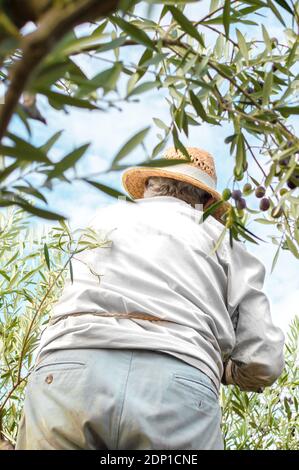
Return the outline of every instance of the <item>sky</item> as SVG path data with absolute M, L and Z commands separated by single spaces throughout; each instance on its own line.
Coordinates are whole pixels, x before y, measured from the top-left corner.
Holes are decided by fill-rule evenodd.
M 89 175 L 107 168 L 113 157 L 126 141 L 138 131 L 150 125 L 154 126 L 147 136 L 144 142 L 149 154 L 158 141 L 156 135 L 158 131 L 153 124 L 153 118 L 159 118 L 168 124 L 170 120 L 167 102 L 162 91 L 155 90 L 142 95 L 139 102 L 121 104 L 122 111 L 112 109 L 107 112 L 94 111 L 92 112 L 75 109 L 69 110 L 68 114 L 54 111 L 43 98 L 39 102 L 39 108 L 47 120 L 47 126 L 37 122 L 32 123 L 33 135 L 32 142 L 40 145 L 56 132 L 63 129 L 63 134 L 51 154 L 53 159 L 60 159 L 68 152 L 85 143 L 92 142 L 89 150 L 77 166 L 77 175 Z M 290 321 L 298 313 L 299 291 L 298 261 L 287 251 L 283 251 L 272 274 L 270 270 L 275 248 L 270 241 L 257 245 L 247 244 L 247 249 L 257 256 L 265 265 L 267 272 L 264 289 L 270 300 L 273 321 L 286 332 Z M 69 185 L 58 182 L 53 193 L 48 190 L 43 191 L 49 201 L 49 207 L 67 216 L 71 227 L 76 228 L 85 226 L 93 216 L 95 210 L 108 204 L 114 204 L 115 200 L 79 181 Z M 205 123 L 197 127 L 191 126 L 189 139 L 181 138 L 185 145 L 203 148 L 214 156 L 218 178 L 218 191 L 231 184 L 231 176 L 234 163 L 233 158 L 229 153 L 229 146 L 224 143 L 224 139 L 230 134 L 231 128 L 227 126 L 213 126 Z M 76 58 L 77 62 L 91 77 L 108 66 L 105 62 L 80 56 Z M 268 16 L 262 19 L 271 37 L 276 36 L 282 41 L 282 27 L 273 17 Z M 202 1 L 188 7 L 187 14 L 193 21 L 204 15 L 209 2 Z M 114 172 L 107 175 L 99 176 L 96 180 L 122 190 L 120 172 Z M 132 47 L 123 51 L 125 61 L 137 62 L 141 54 L 140 49 Z M 143 161 L 146 156 L 140 145 L 125 162 Z M 252 227 L 257 234 L 263 237 L 269 234 L 263 225 L 253 223 Z M 16 119 L 12 125 L 15 131 L 27 138 L 24 130 Z M 37 218 L 35 223 L 38 227 L 50 225 Z M 251 174 L 259 175 L 250 161 Z M 209 34 L 208 41 L 214 42 L 213 33 Z M 298 129 L 299 120 L 294 120 L 293 125 Z M 246 27 L 237 26 L 246 35 Z M 260 28 L 256 28 L 256 35 L 261 36 Z M 247 37 L 252 37 L 252 29 Z M 108 52 L 104 57 L 111 58 Z M 168 146 L 173 146 L 170 140 Z

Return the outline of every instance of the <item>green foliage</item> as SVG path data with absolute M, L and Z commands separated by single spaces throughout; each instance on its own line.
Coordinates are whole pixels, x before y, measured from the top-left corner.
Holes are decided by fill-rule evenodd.
M 0 296 L 1 300 L 0 319 L 0 411 L 1 437 L 15 443 L 16 436 L 24 398 L 24 392 L 29 374 L 32 370 L 35 358 L 35 352 L 42 331 L 46 328 L 51 312 L 52 305 L 59 297 L 68 273 L 72 281 L 73 275 L 71 261 L 82 250 L 100 249 L 110 244 L 107 236 L 88 228 L 72 233 L 67 225 L 63 222 L 44 233 L 36 234 L 30 226 L 29 221 L 22 211 L 10 209 L 5 217 L 1 214 L 0 223 L 0 257 L 1 261 L 0 280 Z M 299 320 L 297 317 L 291 325 L 285 352 L 286 366 L 282 375 L 272 387 L 266 388 L 263 394 L 247 393 L 242 392 L 236 387 L 222 387 L 221 398 L 223 418 L 222 428 L 227 449 L 298 449 L 298 392 L 299 388 L 298 363 Z
M 299 319 L 297 315 L 290 326 L 285 351 L 286 366 L 282 374 L 274 385 L 265 389 L 262 394 L 241 392 L 237 387 L 222 387 L 221 397 L 222 409 L 222 431 L 224 435 L 226 449 L 237 450 L 245 449 L 250 450 L 266 450 L 270 449 L 285 450 L 299 450 L 299 444 L 299 371 L 298 367 L 299 341 Z
M 289 250 L 297 258 L 299 251 L 299 141 L 290 119 L 298 114 L 298 47 L 299 1 L 241 1 L 211 0 L 209 12 L 203 16 L 198 6 L 196 16 L 187 14 L 191 1 L 156 0 L 125 0 L 121 2 L 88 0 L 89 9 L 84 18 L 94 24 L 85 35 L 77 36 L 74 26 L 83 21 L 80 15 L 82 0 L 42 2 L 24 1 L 24 12 L 15 12 L 13 0 L 9 11 L 0 7 L 0 75 L 7 88 L 4 104 L 0 106 L 0 206 L 16 205 L 41 217 L 61 219 L 62 214 L 43 212 L 41 207 L 33 208 L 24 197 L 29 193 L 35 198 L 46 201 L 45 188 L 55 190 L 55 179 L 72 182 L 72 170 L 85 153 L 81 147 L 62 157 L 61 161 L 54 163 L 51 156 L 52 146 L 56 145 L 57 135 L 50 137 L 49 144 L 36 146 L 7 130 L 13 116 L 19 116 L 31 136 L 31 119 L 43 120 L 38 108 L 40 96 L 47 97 L 50 106 L 58 113 L 73 107 L 78 107 L 90 112 L 121 108 L 122 103 L 139 100 L 150 90 L 158 89 L 165 96 L 170 116 L 167 123 L 153 117 L 155 125 L 159 128 L 158 141 L 149 153 L 145 147 L 146 129 L 132 136 L 122 147 L 107 171 L 120 171 L 126 167 L 118 162 L 138 145 L 142 145 L 148 158 L 135 164 L 151 164 L 160 159 L 169 140 L 188 158 L 188 154 L 181 139 L 189 137 L 190 126 L 199 126 L 204 122 L 211 126 L 231 125 L 231 134 L 224 140 L 235 162 L 231 183 L 233 190 L 243 182 L 251 180 L 255 187 L 262 185 L 266 187 L 268 201 L 262 207 L 270 207 L 263 211 L 252 197 L 254 191 L 244 194 L 247 203 L 244 209 L 234 203 L 222 219 L 232 239 L 257 240 L 244 228 L 256 214 L 263 212 L 265 217 L 256 217 L 254 221 L 264 220 L 272 230 L 271 240 L 275 246 L 276 261 L 281 249 Z M 107 63 L 107 51 L 110 64 L 89 80 L 74 60 L 74 56 L 88 54 Z M 272 37 L 263 23 L 264 16 L 276 19 L 280 25 L 279 38 Z M 18 28 L 29 20 L 39 18 L 37 33 L 22 35 Z M 135 63 L 129 62 L 122 51 L 134 46 L 140 57 Z M 33 97 L 30 105 L 21 99 L 24 91 Z M 39 31 L 43 33 L 47 47 L 39 43 Z M 36 175 L 46 177 L 39 187 L 36 183 Z M 147 7 L 148 15 L 140 15 L 142 5 Z M 42 51 L 40 57 L 32 57 L 32 50 Z M 90 182 L 89 175 L 83 175 L 81 181 Z M 119 193 L 111 188 L 110 194 L 116 198 Z M 101 192 L 105 187 L 99 183 L 97 187 Z M 157 13 L 152 19 L 153 4 Z
M 22 210 L 10 209 L 6 216 L 0 214 L 0 332 L 0 435 L 14 444 L 21 410 L 25 387 L 34 362 L 34 353 L 39 341 L 41 333 L 47 325 L 53 303 L 58 299 L 68 273 L 72 279 L 72 270 L 71 261 L 81 251 L 96 249 L 107 246 L 110 242 L 105 237 L 89 228 L 78 230 L 72 233 L 66 223 L 62 222 L 47 232 L 36 234 L 30 224 L 30 220 Z

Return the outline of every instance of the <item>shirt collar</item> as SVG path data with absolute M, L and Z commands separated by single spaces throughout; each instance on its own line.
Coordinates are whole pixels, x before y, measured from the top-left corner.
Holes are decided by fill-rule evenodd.
M 136 202 L 141 203 L 161 202 L 164 203 L 175 203 L 190 209 L 191 210 L 199 210 L 197 209 L 192 207 L 191 205 L 184 201 L 173 196 L 155 196 L 151 197 L 141 198 L 135 199 Z
M 143 203 L 152 202 L 158 202 L 158 201 L 162 202 L 179 203 L 184 205 L 188 205 L 186 202 L 173 196 L 152 196 L 154 197 L 139 198 L 134 200 L 139 203 L 141 202 Z

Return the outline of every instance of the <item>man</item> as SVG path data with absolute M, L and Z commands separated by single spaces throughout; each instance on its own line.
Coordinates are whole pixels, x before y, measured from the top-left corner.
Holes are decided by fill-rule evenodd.
M 50 323 L 43 334 L 34 371 L 30 377 L 16 449 L 220 449 L 224 447 L 221 432 L 221 410 L 218 399 L 220 383 L 238 385 L 241 390 L 261 392 L 278 378 L 284 367 L 283 347 L 285 335 L 272 323 L 268 300 L 262 289 L 266 270 L 259 260 L 246 251 L 242 243 L 235 242 L 232 248 L 227 237 L 215 251 L 215 244 L 223 230 L 223 215 L 228 206 L 224 202 L 215 214 L 202 221 L 202 210 L 222 197 L 216 190 L 216 176 L 212 155 L 193 147 L 187 149 L 192 160 L 161 168 L 147 167 L 130 168 L 123 174 L 123 185 L 136 203 L 123 201 L 99 210 L 91 225 L 94 229 L 107 231 L 111 240 L 110 246 L 77 255 L 73 263 L 74 282 L 67 282 L 60 300 L 54 307 Z M 182 154 L 170 148 L 165 158 L 183 158 Z

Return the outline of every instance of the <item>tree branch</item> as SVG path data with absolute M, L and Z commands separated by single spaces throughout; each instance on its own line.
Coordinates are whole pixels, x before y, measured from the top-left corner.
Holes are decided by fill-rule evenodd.
M 98 0 L 78 0 L 69 4 L 63 8 L 59 7 L 54 7 L 42 16 L 38 29 L 24 38 L 22 46 L 23 56 L 21 60 L 16 64 L 11 73 L 11 80 L 10 85 L 5 96 L 5 101 L 0 110 L 0 142 L 5 134 L 21 95 L 36 68 L 62 37 L 75 26 L 84 22 L 94 20 L 109 14 L 113 12 L 117 7 L 119 0 L 108 0 L 99 2 Z

